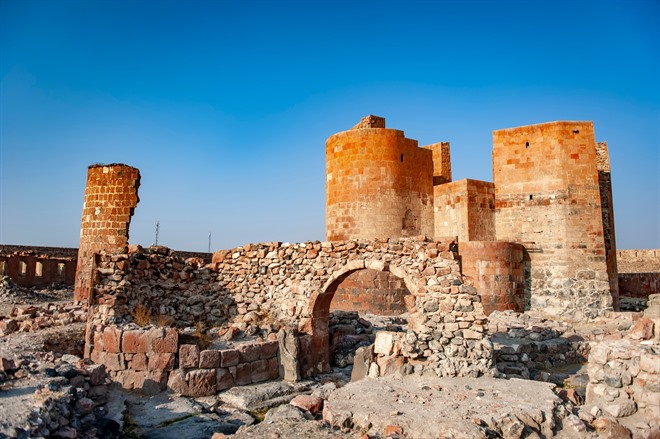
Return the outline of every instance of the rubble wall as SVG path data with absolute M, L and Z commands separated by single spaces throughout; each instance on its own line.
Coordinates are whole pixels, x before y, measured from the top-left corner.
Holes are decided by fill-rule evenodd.
M 552 122 L 543 124 L 493 131 L 493 167 L 495 190 L 495 227 L 497 240 L 520 243 L 534 250 L 529 252 L 531 266 L 531 307 L 552 315 L 579 320 L 586 317 L 594 317 L 613 307 L 613 298 L 610 289 L 606 254 L 593 122 Z
M 617 265 L 619 273 L 660 273 L 660 249 L 639 250 L 635 249 L 633 250 L 617 250 Z
M 340 310 L 345 311 L 356 311 L 361 313 L 390 316 L 403 314 L 407 311 L 405 298 L 412 297 L 407 289 L 403 280 L 386 271 L 381 271 L 366 269 L 351 273 L 338 287 L 330 306 L 330 311 Z
M 93 165 L 88 168 L 88 172 L 82 214 L 80 238 L 74 295 L 74 300 L 85 300 L 89 299 L 93 282 L 92 275 L 92 268 L 94 264 L 94 254 L 100 251 L 111 251 L 122 248 L 128 244 L 130 219 L 139 200 L 137 192 L 140 184 L 140 174 L 138 169 L 122 164 L 112 164 L 108 165 Z
M 660 295 L 654 295 L 649 300 L 649 306 L 643 317 L 637 320 L 630 330 L 622 335 L 611 336 L 592 343 L 587 369 L 589 380 L 587 387 L 586 402 L 588 406 L 594 406 L 593 412 L 603 412 L 616 418 L 628 417 L 640 411 L 643 419 L 660 419 Z
M 387 271 L 402 279 L 414 299 L 409 319 L 410 333 L 407 337 L 404 355 L 436 367 L 441 374 L 482 374 L 491 367 L 491 353 L 484 328 L 485 317 L 476 289 L 463 283 L 454 243 L 423 240 L 419 238 L 384 240 L 287 244 L 275 243 L 250 244 L 236 249 L 215 252 L 212 264 L 200 266 L 199 261 L 178 259 L 164 248 L 140 249 L 132 246 L 133 253 L 99 255 L 96 275 L 98 279 L 90 308 L 90 325 L 120 324 L 132 321 L 131 311 L 139 305 L 149 306 L 155 313 L 175 317 L 175 324 L 186 325 L 201 321 L 209 328 L 230 320 L 244 321 L 249 317 L 296 327 L 306 336 L 301 338 L 302 375 L 306 377 L 329 369 L 329 340 L 328 327 L 330 306 L 338 285 L 353 272 L 368 269 Z M 88 336 L 87 343 L 92 349 L 95 341 Z
M 485 241 L 459 242 L 459 253 L 461 257 L 462 273 L 471 280 L 481 298 L 484 312 L 487 315 L 496 310 L 501 311 L 507 310 L 524 311 L 524 293 L 525 279 L 524 275 L 523 246 L 519 244 L 503 242 Z
M 361 128 L 337 133 L 326 141 L 326 240 L 337 241 L 357 238 L 367 239 L 423 235 L 433 236 L 433 197 L 432 192 L 433 170 L 432 151 L 418 147 L 417 141 L 405 137 L 403 131 L 381 128 Z

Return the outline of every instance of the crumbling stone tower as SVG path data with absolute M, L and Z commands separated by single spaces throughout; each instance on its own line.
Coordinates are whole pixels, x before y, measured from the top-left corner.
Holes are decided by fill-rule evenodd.
M 433 234 L 433 218 L 432 183 L 434 173 L 431 149 L 419 148 L 416 140 L 406 138 L 403 131 L 385 128 L 385 118 L 368 116 L 352 129 L 332 135 L 326 142 L 326 238 L 332 241 L 358 238 L 369 239 Z
M 578 318 L 582 316 L 593 317 L 600 311 L 612 306 L 603 227 L 603 219 L 593 122 L 560 121 L 493 131 L 493 171 L 495 190 L 495 231 L 497 240 L 522 243 L 525 247 L 530 258 L 529 284 L 530 306 L 555 315 L 570 314 Z
M 139 200 L 138 195 L 138 188 L 140 184 L 140 174 L 138 169 L 124 164 L 112 164 L 108 165 L 93 165 L 88 168 L 87 180 L 83 207 L 74 296 L 74 300 L 88 300 L 90 296 L 92 283 L 91 277 L 94 253 L 101 251 L 111 251 L 120 249 L 128 244 L 130 219 Z

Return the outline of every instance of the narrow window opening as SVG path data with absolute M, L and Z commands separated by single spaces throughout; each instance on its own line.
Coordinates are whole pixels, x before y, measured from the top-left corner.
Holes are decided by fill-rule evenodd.
M 26 263 L 23 261 L 19 261 L 19 277 L 26 277 L 27 267 Z
M 405 162 L 404 161 L 404 155 L 402 154 L 401 153 L 400 158 L 401 163 Z
M 528 148 L 529 150 L 530 145 L 529 142 L 526 142 L 525 146 L 527 150 Z
M 578 129 L 574 129 L 573 132 L 575 134 L 579 134 L 580 131 Z
M 35 269 L 35 276 L 38 277 L 42 277 L 43 275 L 43 263 L 41 262 L 36 262 Z
M 533 195 L 530 194 L 529 196 L 529 200 L 533 200 Z
M 64 279 L 65 275 L 65 264 L 63 263 L 58 263 L 57 268 L 57 275 L 59 279 Z

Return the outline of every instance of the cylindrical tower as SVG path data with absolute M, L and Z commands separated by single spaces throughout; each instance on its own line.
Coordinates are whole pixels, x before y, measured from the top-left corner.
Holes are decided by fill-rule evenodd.
M 93 165 L 89 167 L 84 198 L 74 295 L 74 300 L 88 300 L 92 288 L 91 270 L 94 253 L 101 251 L 111 251 L 122 248 L 128 244 L 130 219 L 139 200 L 137 191 L 140 184 L 140 174 L 138 169 L 124 164 L 111 164 L 109 165 Z
M 368 115 L 355 128 L 331 136 L 326 143 L 326 240 L 333 241 L 359 238 L 367 239 L 422 235 L 433 236 L 433 172 L 432 151 L 418 147 L 417 141 L 405 138 L 403 131 L 385 128 L 384 119 Z

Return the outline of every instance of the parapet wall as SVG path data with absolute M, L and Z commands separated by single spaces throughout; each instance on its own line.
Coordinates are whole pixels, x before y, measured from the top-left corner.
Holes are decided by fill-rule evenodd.
M 140 184 L 140 174 L 138 169 L 122 164 L 112 164 L 110 165 L 93 165 L 88 168 L 87 180 L 83 207 L 79 249 L 74 296 L 74 300 L 87 300 L 91 292 L 92 284 L 92 268 L 94 264 L 94 254 L 101 251 L 111 251 L 120 249 L 128 244 L 130 219 L 139 200 L 137 192 Z
M 660 273 L 660 249 L 651 249 L 647 250 L 617 250 L 617 264 L 619 273 Z

